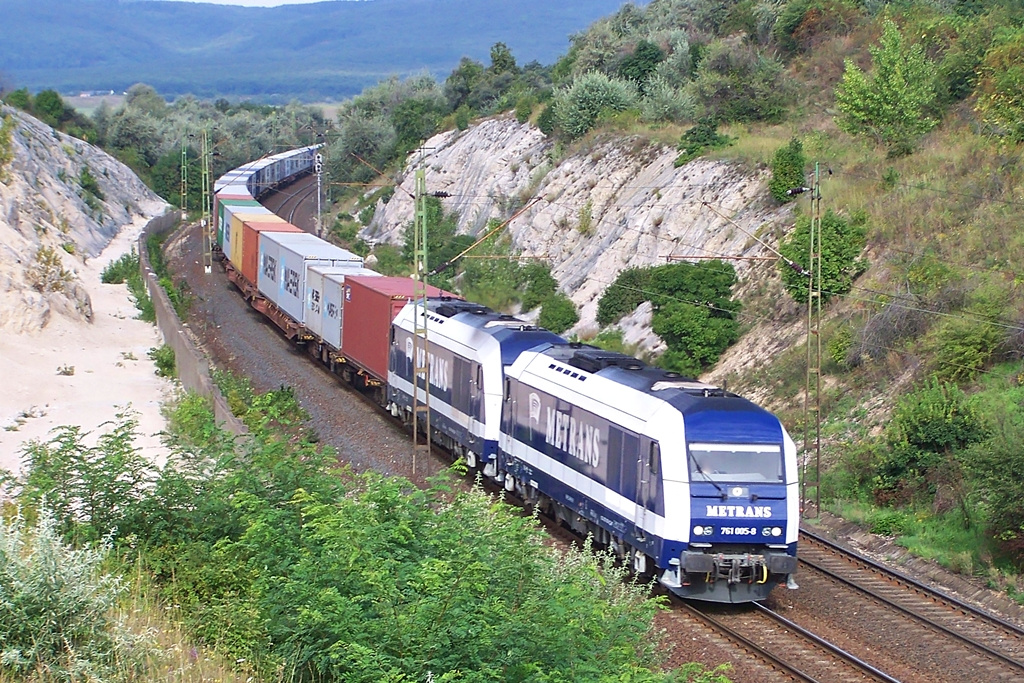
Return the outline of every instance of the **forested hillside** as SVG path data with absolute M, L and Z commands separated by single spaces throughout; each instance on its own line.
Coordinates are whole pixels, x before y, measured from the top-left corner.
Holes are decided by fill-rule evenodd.
M 523 191 L 486 197 L 496 216 L 468 220 L 444 192 L 429 199 L 431 261 L 445 263 L 493 228 L 474 255 L 506 258 L 457 262 L 439 272 L 435 281 L 505 310 L 530 313 L 551 329 L 575 329 L 579 282 L 557 279 L 559 262 L 519 259 L 527 247 L 499 228 L 532 201 L 565 202 L 563 234 L 596 251 L 613 230 L 658 228 L 657 212 L 632 225 L 621 194 L 593 203 L 604 179 L 578 170 L 600 167 L 608 178 L 669 157 L 681 177 L 723 167 L 755 188 L 747 205 L 721 212 L 717 187 L 699 202 L 715 207 L 736 248 L 726 253 L 691 244 L 702 258 L 621 269 L 595 298 L 597 329 L 575 330 L 584 341 L 627 350 L 624 322 L 643 308 L 666 350 L 652 361 L 714 379 L 772 405 L 798 440 L 819 428 L 804 408 L 808 383 L 807 300 L 820 290 L 821 318 L 809 348 L 820 350 L 821 473 L 815 457 L 806 458 L 807 516 L 817 514 L 811 501 L 1024 602 L 1024 453 L 1024 296 L 1017 273 L 1024 258 L 1019 219 L 1024 197 L 1024 7 L 1018 2 L 907 2 L 654 0 L 643 8 L 629 5 L 572 37 L 569 52 L 552 65 L 521 64 L 506 43 L 493 43 L 488 61 L 464 59 L 442 82 L 428 75 L 384 80 L 343 104 L 334 119 L 303 106 L 282 108 L 185 98 L 169 104 L 150 86 L 133 87 L 123 108 L 78 121 L 49 93 L 8 92 L 5 99 L 105 145 L 173 200 L 182 141 L 203 128 L 211 133 L 219 171 L 283 145 L 324 142 L 330 189 L 328 223 L 332 240 L 375 258 L 378 270 L 401 275 L 411 272 L 411 232 L 405 224 L 384 238 L 374 229 L 430 138 L 485 131 L 523 130 L 517 138 L 494 134 L 476 150 L 524 178 Z M 404 499 L 405 489 L 371 478 L 298 480 L 322 456 L 276 405 L 290 397 L 253 398 L 237 387 L 239 408 L 260 431 L 278 421 L 290 428 L 236 457 L 195 413 L 178 413 L 185 474 L 160 480 L 159 496 L 121 510 L 135 537 L 110 536 L 120 548 L 151 542 L 165 595 L 193 609 L 198 637 L 261 659 L 262 674 L 285 662 L 324 679 L 371 680 L 383 661 L 395 678 L 419 671 L 400 641 L 373 627 L 369 641 L 352 625 L 385 611 L 412 628 L 410 640 L 429 646 L 438 666 L 521 680 L 546 680 L 535 669 L 497 669 L 471 633 L 431 621 L 455 564 L 510 560 L 500 542 L 472 556 L 412 558 L 399 569 L 430 589 L 426 605 L 397 590 L 374 569 L 415 528 L 454 533 L 460 514 L 490 525 L 478 498 L 463 498 L 438 521 Z M 616 674 L 656 665 L 637 625 L 651 605 L 630 595 L 594 595 L 593 625 L 615 613 L 630 636 L 617 641 Z M 337 557 L 372 558 L 352 537 L 360 513 L 389 531 L 382 552 L 356 571 Z M 601 648 L 568 657 L 576 643 L 558 641 L 559 675 L 601 670 Z M 471 589 L 449 594 L 476 620 L 495 616 Z M 517 652 L 539 668 L 550 653 L 540 638 Z M 809 268 L 812 225 L 822 235 L 820 276 Z M 488 630 L 495 643 L 551 629 Z M 762 211 L 773 217 L 745 233 L 737 216 Z M 672 189 L 653 183 L 642 188 L 653 205 Z M 536 192 L 557 175 L 566 194 Z M 741 268 L 734 256 L 766 258 Z M 504 573 L 497 580 L 513 594 L 514 580 Z M 149 527 L 153 509 L 170 515 Z M 41 483 L 21 490 L 39 500 Z M 450 637 L 474 643 L 449 649 Z M 517 540 L 522 529 L 501 519 Z M 374 513 L 348 503 L 368 500 Z M 197 493 L 201 507 L 181 503 Z M 629 680 L 658 680 L 647 671 Z M 84 527 L 93 538 L 109 530 Z M 75 528 L 72 503 L 65 524 Z

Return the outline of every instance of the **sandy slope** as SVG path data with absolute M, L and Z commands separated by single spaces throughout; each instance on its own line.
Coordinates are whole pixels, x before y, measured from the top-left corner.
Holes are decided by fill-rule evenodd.
M 146 455 L 158 460 L 164 453 L 157 434 L 165 427 L 160 405 L 173 389 L 173 383 L 156 375 L 154 364 L 148 356 L 149 349 L 163 344 L 156 326 L 135 319 L 137 313 L 125 285 L 100 284 L 100 276 L 105 266 L 130 250 L 148 219 L 144 217 L 125 227 L 100 255 L 77 267 L 81 280 L 90 295 L 94 313 L 93 322 L 75 321 L 56 314 L 38 334 L 0 335 L 0 468 L 17 471 L 25 442 L 34 439 L 48 439 L 53 428 L 62 425 L 79 425 L 95 439 L 103 424 L 127 407 L 137 413 L 140 436 L 136 443 Z M 59 369 L 74 367 L 74 374 L 60 374 Z

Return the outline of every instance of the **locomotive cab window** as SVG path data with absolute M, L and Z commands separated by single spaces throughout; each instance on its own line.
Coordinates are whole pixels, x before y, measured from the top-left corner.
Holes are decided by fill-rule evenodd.
M 691 444 L 689 461 L 690 477 L 691 481 L 707 480 L 718 482 L 755 483 L 778 483 L 784 481 L 782 449 L 778 446 L 772 445 Z
M 660 463 L 660 445 L 656 442 L 652 442 L 650 445 L 649 456 L 649 469 L 652 475 L 658 474 Z

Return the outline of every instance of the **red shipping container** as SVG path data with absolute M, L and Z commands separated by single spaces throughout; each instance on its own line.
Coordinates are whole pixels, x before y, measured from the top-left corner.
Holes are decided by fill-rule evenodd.
M 289 223 L 278 223 L 251 221 L 245 220 L 242 225 L 242 258 L 241 271 L 243 276 L 254 285 L 258 283 L 259 254 L 258 239 L 259 233 L 267 231 L 272 232 L 283 232 L 294 233 L 303 232 L 301 229 Z
M 379 380 L 387 381 L 391 323 L 406 304 L 416 297 L 416 281 L 407 277 L 346 276 L 344 286 L 345 298 L 342 322 L 341 353 L 347 358 Z M 427 295 L 432 297 L 445 296 L 462 299 L 456 295 L 428 285 Z

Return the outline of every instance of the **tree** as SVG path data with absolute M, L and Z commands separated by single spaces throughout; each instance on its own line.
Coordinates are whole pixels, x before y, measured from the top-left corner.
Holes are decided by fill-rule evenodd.
M 25 111 L 30 111 L 32 104 L 32 98 L 27 88 L 21 88 L 4 94 L 3 101 L 9 105 Z
M 772 195 L 778 202 L 785 203 L 792 200 L 794 196 L 786 193 L 790 189 L 802 187 L 805 181 L 805 167 L 807 162 L 802 148 L 802 144 L 797 138 L 792 138 L 788 144 L 775 152 L 772 162 L 772 176 L 769 182 L 769 188 Z
M 571 139 L 582 137 L 592 128 L 603 113 L 623 111 L 635 105 L 638 100 L 635 88 L 628 82 L 611 78 L 599 72 L 592 72 L 574 80 L 571 85 L 560 90 L 555 97 L 556 118 L 560 129 Z
M 53 90 L 50 89 L 41 91 L 37 94 L 34 100 L 33 109 L 34 113 L 42 120 L 52 126 L 57 127 L 68 118 L 66 107 L 60 94 Z
M 664 52 L 655 44 L 647 40 L 642 40 L 637 46 L 633 53 L 625 58 L 619 66 L 619 75 L 623 78 L 633 82 L 641 91 L 645 91 L 645 83 L 656 68 L 665 58 Z
M 733 39 L 715 41 L 708 46 L 707 54 L 698 67 L 694 87 L 708 115 L 722 122 L 743 121 L 762 121 L 775 122 L 781 120 L 791 96 L 784 66 L 775 56 L 759 52 L 754 46 Z
M 842 114 L 835 119 L 840 129 L 854 135 L 869 135 L 888 148 L 890 158 L 912 153 L 917 139 L 937 125 L 938 120 L 929 114 L 936 102 L 934 83 L 935 69 L 919 44 L 906 45 L 902 34 L 894 22 L 886 20 L 879 45 L 869 48 L 872 58 L 873 73 L 870 78 L 848 58 L 842 80 L 836 91 L 836 104 Z
M 556 334 L 560 334 L 579 322 L 579 316 L 575 306 L 571 299 L 563 293 L 558 292 L 546 299 L 542 305 L 538 320 L 540 326 Z
M 511 51 L 506 44 L 502 42 L 498 42 L 493 45 L 490 51 L 491 63 L 490 71 L 496 74 L 507 73 L 505 72 L 517 73 L 518 69 L 515 59 Z
M 661 359 L 661 365 L 685 375 L 696 377 L 703 369 L 712 365 L 717 361 L 722 352 L 739 338 L 739 326 L 735 318 L 716 315 L 716 311 L 709 306 L 700 306 L 677 301 L 670 301 L 655 312 L 652 321 L 652 330 L 665 341 L 668 349 Z
M 470 95 L 484 77 L 484 68 L 482 64 L 467 57 L 463 57 L 457 66 L 445 80 L 444 93 L 450 109 L 456 110 L 466 103 Z

